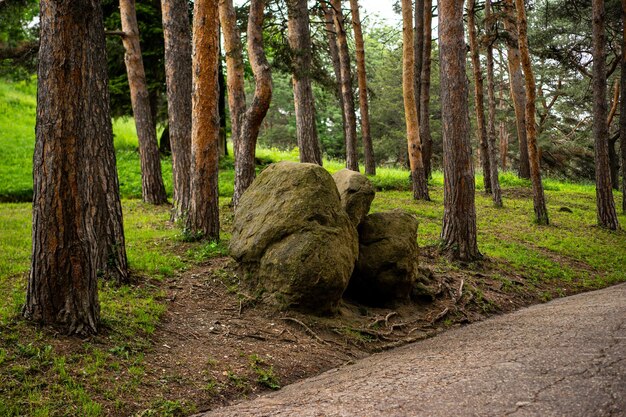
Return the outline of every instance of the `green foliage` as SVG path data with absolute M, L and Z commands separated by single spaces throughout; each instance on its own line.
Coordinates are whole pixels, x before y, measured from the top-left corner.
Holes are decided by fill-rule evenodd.
M 39 27 L 38 22 L 35 18 L 38 13 L 39 5 L 37 0 L 6 0 L 0 3 L 0 48 L 13 48 L 20 47 L 31 42 L 36 41 L 38 34 Z M 37 48 L 28 48 L 25 53 L 20 54 L 14 59 L 0 59 L 0 77 L 7 77 L 14 80 L 27 80 L 36 69 L 36 64 Z
M 157 120 L 162 121 L 167 119 L 167 111 L 161 102 L 165 95 L 164 42 L 162 26 L 161 6 L 159 0 L 150 0 L 135 3 L 142 55 L 150 97 L 151 105 L 156 107 Z M 111 100 L 111 112 L 114 117 L 127 116 L 133 115 L 130 100 L 130 93 L 124 60 L 124 48 L 120 37 L 110 35 L 106 40 L 109 80 L 109 88 Z M 102 5 L 105 27 L 110 30 L 117 30 L 121 28 L 119 8 L 119 2 L 111 0 L 103 0 Z
M 272 365 L 267 364 L 259 355 L 253 354 L 249 356 L 250 365 L 252 369 L 257 375 L 257 383 L 273 390 L 277 390 L 280 389 L 280 383 L 279 379 L 275 374 Z

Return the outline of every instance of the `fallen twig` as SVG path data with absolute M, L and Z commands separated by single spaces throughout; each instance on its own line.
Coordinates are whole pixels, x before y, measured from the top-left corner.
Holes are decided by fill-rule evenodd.
M 385 326 L 388 326 L 388 322 L 390 318 L 398 314 L 397 312 L 393 311 L 389 313 L 383 318 L 381 317 L 378 318 L 367 327 L 371 328 L 383 322 L 385 323 Z
M 323 344 L 329 344 L 325 340 L 321 339 L 318 335 L 305 324 L 301 321 L 297 319 L 290 317 L 282 317 L 279 319 L 296 323 L 303 327 L 307 333 L 318 341 Z
M 446 307 L 446 308 L 437 315 L 434 319 L 432 323 L 434 323 L 440 320 L 448 314 L 449 310 L 450 309 Z
M 456 303 L 461 299 L 463 290 L 464 283 L 464 279 L 461 279 L 461 281 L 457 296 L 455 302 Z

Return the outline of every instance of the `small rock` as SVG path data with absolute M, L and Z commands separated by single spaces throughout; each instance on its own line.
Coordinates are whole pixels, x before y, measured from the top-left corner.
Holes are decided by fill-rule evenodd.
M 363 220 L 369 212 L 371 204 L 375 196 L 375 190 L 369 179 L 364 175 L 358 172 L 346 169 L 343 169 L 333 174 L 333 178 L 337 186 L 341 199 L 342 206 L 350 218 L 356 228 Z

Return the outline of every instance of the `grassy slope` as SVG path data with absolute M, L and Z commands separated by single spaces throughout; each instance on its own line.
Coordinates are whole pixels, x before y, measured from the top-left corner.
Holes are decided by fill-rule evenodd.
M 140 176 L 133 123 L 129 120 L 115 121 L 116 147 L 122 188 L 128 256 L 136 281 L 134 285 L 115 288 L 102 284 L 100 292 L 105 343 L 81 343 L 69 354 L 58 347 L 53 335 L 19 320 L 19 310 L 24 301 L 25 279 L 29 264 L 31 215 L 29 203 L 0 203 L 0 293 L 5 294 L 0 300 L 0 415 L 99 415 L 123 410 L 124 404 L 115 402 L 119 392 L 139 392 L 144 369 L 143 355 L 165 306 L 160 285 L 162 279 L 209 257 L 225 253 L 224 245 L 185 243 L 176 229 L 167 223 L 169 209 L 147 206 L 136 199 L 140 194 Z M 479 229 L 479 245 L 485 255 L 508 268 L 511 273 L 527 277 L 539 287 L 557 289 L 545 294 L 545 298 L 561 294 L 560 288 L 586 289 L 626 280 L 626 233 L 606 231 L 595 227 L 595 194 L 593 186 L 549 180 L 545 182 L 552 227 L 538 227 L 532 223 L 532 204 L 529 184 L 506 172 L 501 178 L 504 190 L 504 209 L 495 209 L 488 198 L 479 192 L 476 199 Z M 31 165 L 34 131 L 34 85 L 0 83 L 0 171 L 0 200 L 28 200 L 32 192 Z M 421 246 L 437 244 L 441 226 L 443 193 L 441 174 L 436 173 L 431 183 L 432 202 L 414 202 L 409 191 L 408 173 L 402 170 L 380 169 L 378 176 L 372 179 L 380 191 L 372 208 L 377 211 L 400 208 L 414 212 L 420 220 L 419 242 Z M 156 397 L 153 404 L 154 415 L 174 415 L 183 409 L 183 403 Z M 225 203 L 232 190 L 232 160 L 226 159 L 220 176 L 221 193 Z M 272 150 L 259 150 L 259 159 L 270 161 L 285 159 L 297 160 L 297 152 L 283 153 Z M 171 189 L 170 160 L 164 159 L 163 166 L 167 188 Z M 440 259 L 436 267 L 442 270 L 456 270 L 460 268 Z M 342 168 L 342 162 L 328 161 L 324 164 L 331 172 Z M 558 212 L 562 206 L 570 207 L 574 213 Z M 503 276 L 504 289 L 511 287 L 509 279 Z M 620 222 L 626 226 L 626 216 L 620 215 Z

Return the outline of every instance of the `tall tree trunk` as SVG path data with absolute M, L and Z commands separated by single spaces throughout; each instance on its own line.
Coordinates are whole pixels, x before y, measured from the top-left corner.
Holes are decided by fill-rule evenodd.
M 126 278 L 126 259 L 109 107 L 103 19 L 99 0 L 78 0 L 74 2 L 42 0 L 40 4 L 40 35 L 36 143 L 33 161 L 34 187 L 31 267 L 23 315 L 28 319 L 55 326 L 67 334 L 89 335 L 97 332 L 100 316 L 97 288 L 98 271 L 105 266 L 102 257 L 104 245 L 112 242 L 108 234 L 114 232 L 119 234 L 109 260 Z
M 239 161 L 235 163 L 235 179 L 240 178 L 235 188 L 235 194 L 238 198 L 233 197 L 233 202 L 236 207 L 242 194 L 252 183 L 255 177 L 255 150 L 260 128 L 270 106 L 272 95 L 272 88 L 271 69 L 264 52 L 263 39 L 264 8 L 267 0 L 251 0 L 250 5 L 247 31 L 248 47 L 248 54 L 255 81 L 255 89 L 252 101 L 244 116 L 240 132 L 241 145 Z
M 376 175 L 376 170 L 375 161 L 371 135 L 368 98 L 364 43 L 362 31 L 358 0 L 350 0 L 353 27 L 356 53 L 357 73 L 359 92 L 359 100 L 361 120 L 361 130 L 364 153 L 365 171 L 366 175 Z
M 237 23 L 237 17 L 231 0 L 219 0 L 219 7 L 220 23 L 223 34 L 226 60 L 228 99 L 231 121 L 231 137 L 233 144 L 233 148 L 235 164 L 235 179 L 233 199 L 234 207 L 245 190 L 242 181 L 246 182 L 244 178 L 247 170 L 242 170 L 242 162 L 249 163 L 249 157 L 246 153 L 245 141 L 241 134 L 241 128 L 246 108 L 246 100 L 244 86 L 244 69 L 241 37 Z M 252 175 L 254 178 L 254 151 L 252 157 Z
M 125 60 L 131 96 L 131 100 L 138 138 L 142 177 L 142 197 L 145 202 L 153 204 L 163 204 L 167 202 L 167 197 L 162 177 L 155 125 L 152 117 L 145 73 L 141 52 L 135 6 L 135 0 L 120 0 L 120 12 L 122 27 L 124 34 L 122 38 L 125 50 Z
M 191 35 L 187 0 L 161 0 L 163 27 L 165 42 L 165 66 L 168 106 L 168 127 L 172 154 L 173 176 L 173 204 L 172 221 L 182 219 L 189 210 L 190 190 L 191 144 L 191 96 L 192 92 L 191 53 Z
M 414 59 L 415 71 L 414 84 L 415 99 L 418 116 L 419 118 L 421 102 L 420 100 L 421 84 L 421 74 L 423 65 L 424 51 L 424 18 L 425 20 L 424 6 L 425 0 L 415 0 L 414 21 L 414 35 L 413 39 L 414 45 Z
M 622 179 L 622 209 L 623 213 L 626 213 L 626 53 L 621 53 L 621 94 L 620 107 L 619 128 L 621 155 Z M 626 26 L 626 1 L 622 1 L 622 22 L 624 29 Z M 626 51 L 626 28 L 622 33 L 622 51 Z
M 597 202 L 597 215 L 598 225 L 613 230 L 617 230 L 619 225 L 613 197 L 609 165 L 608 144 L 608 128 L 607 123 L 608 113 L 606 97 L 607 90 L 606 79 L 605 44 L 606 40 L 605 27 L 605 18 L 606 14 L 604 0 L 592 0 L 592 44 L 593 66 L 593 94 L 594 98 L 593 113 L 593 124 L 595 159 L 596 194 Z
M 501 166 L 503 171 L 507 170 L 508 147 L 509 143 L 509 137 L 510 137 L 505 120 L 501 120 L 499 123 L 499 142 Z M 502 50 L 498 47 L 499 59 L 499 97 L 498 110 L 503 111 L 507 108 L 507 104 L 504 98 L 505 85 L 504 78 L 504 74 L 507 70 L 503 68 L 504 59 L 503 58 Z
M 475 108 L 477 124 L 477 133 L 480 149 L 480 157 L 483 174 L 483 181 L 485 193 L 492 194 L 491 183 L 491 171 L 489 154 L 487 130 L 485 121 L 483 77 L 480 64 L 479 49 L 477 34 L 477 26 L 475 18 L 475 0 L 468 0 L 468 26 L 471 60 L 473 69 Z
M 442 231 L 442 247 L 454 260 L 469 261 L 479 259 L 481 255 L 478 249 L 476 227 L 474 171 L 469 128 L 468 89 L 465 65 L 466 53 L 463 26 L 463 0 L 439 0 L 439 27 L 442 116 L 444 171 L 444 211 Z
M 218 74 L 219 97 L 218 104 L 220 117 L 219 148 L 220 157 L 224 156 L 228 156 L 227 137 L 227 131 L 226 96 L 227 87 L 226 84 L 226 78 L 224 72 L 222 59 L 221 46 L 220 47 L 219 57 Z
M 535 81 L 532 69 L 527 34 L 527 21 L 524 0 L 515 0 L 516 4 L 519 51 L 525 80 L 526 100 L 526 134 L 527 138 L 531 177 L 533 188 L 533 202 L 536 222 L 541 225 L 548 225 L 549 221 L 542 182 L 540 168 L 540 158 L 538 153 L 536 125 L 536 92 Z
M 294 95 L 294 102 L 296 117 L 296 125 L 298 144 L 300 155 L 300 162 L 307 162 L 322 165 L 322 160 L 315 117 L 315 108 L 310 76 L 311 66 L 311 44 L 307 0 L 286 0 L 288 15 L 288 40 L 292 55 L 292 76 Z
M 351 68 L 343 13 L 341 7 L 341 0 L 331 0 L 331 5 L 333 9 L 334 25 L 335 26 L 341 73 L 341 82 L 342 100 L 344 108 L 345 120 L 344 128 L 346 141 L 346 165 L 348 169 L 355 171 L 359 171 L 358 162 L 356 125 L 356 118 L 352 85 Z
M 518 38 L 517 20 L 513 0 L 504 0 L 504 7 L 505 13 L 503 21 L 505 29 L 508 33 L 509 37 L 507 44 L 507 60 L 509 75 L 511 96 L 512 96 L 516 120 L 519 148 L 519 169 L 518 174 L 520 178 L 530 179 L 531 175 L 528 148 L 526 128 L 526 116 L 525 112 L 526 104 L 526 95 L 524 83 L 524 77 L 522 72 Z
M 609 161 L 611 181 L 612 187 L 614 190 L 619 191 L 619 166 L 620 168 L 619 159 L 615 147 L 619 138 L 619 131 L 618 134 L 609 138 L 608 143 Z M 620 90 L 620 84 L 619 80 L 615 80 L 614 86 L 613 97 L 609 113 L 607 117 L 607 131 L 610 136 L 612 122 L 619 106 Z
M 218 164 L 219 160 L 219 94 L 218 75 L 219 39 L 218 0 L 196 0 L 194 4 L 193 27 L 192 82 L 192 134 L 191 141 L 192 165 L 190 210 L 186 230 L 193 237 L 202 239 L 219 240 Z
M 413 191 L 414 198 L 420 200 L 430 200 L 427 181 L 422 156 L 422 147 L 420 136 L 419 122 L 415 98 L 415 65 L 414 61 L 415 55 L 413 50 L 414 46 L 413 21 L 413 13 L 411 0 L 402 0 L 403 36 L 403 92 L 405 116 L 407 133 L 408 151 Z
M 336 81 L 336 93 L 342 118 L 342 127 L 346 125 L 346 119 L 343 102 L 341 75 L 341 68 L 335 28 L 334 23 L 334 14 L 333 9 L 328 7 L 325 1 L 320 1 L 320 5 L 325 22 L 330 54 Z M 346 143 L 346 133 L 345 129 L 342 129 L 343 143 Z
M 431 177 L 432 167 L 432 139 L 430 127 L 430 98 L 432 37 L 432 0 L 424 0 L 424 37 L 422 67 L 420 78 L 420 115 L 419 113 L 420 136 L 422 144 L 422 156 L 424 167 L 425 175 L 427 179 Z
M 487 129 L 491 187 L 492 191 L 493 201 L 496 207 L 502 207 L 502 200 L 501 191 L 498 174 L 498 149 L 496 143 L 496 104 L 495 95 L 493 44 L 495 37 L 493 30 L 494 22 L 491 21 L 492 16 L 491 7 L 491 0 L 485 0 L 485 29 L 487 36 L 487 43 L 486 47 L 487 59 L 487 80 L 488 102 L 488 127 Z

